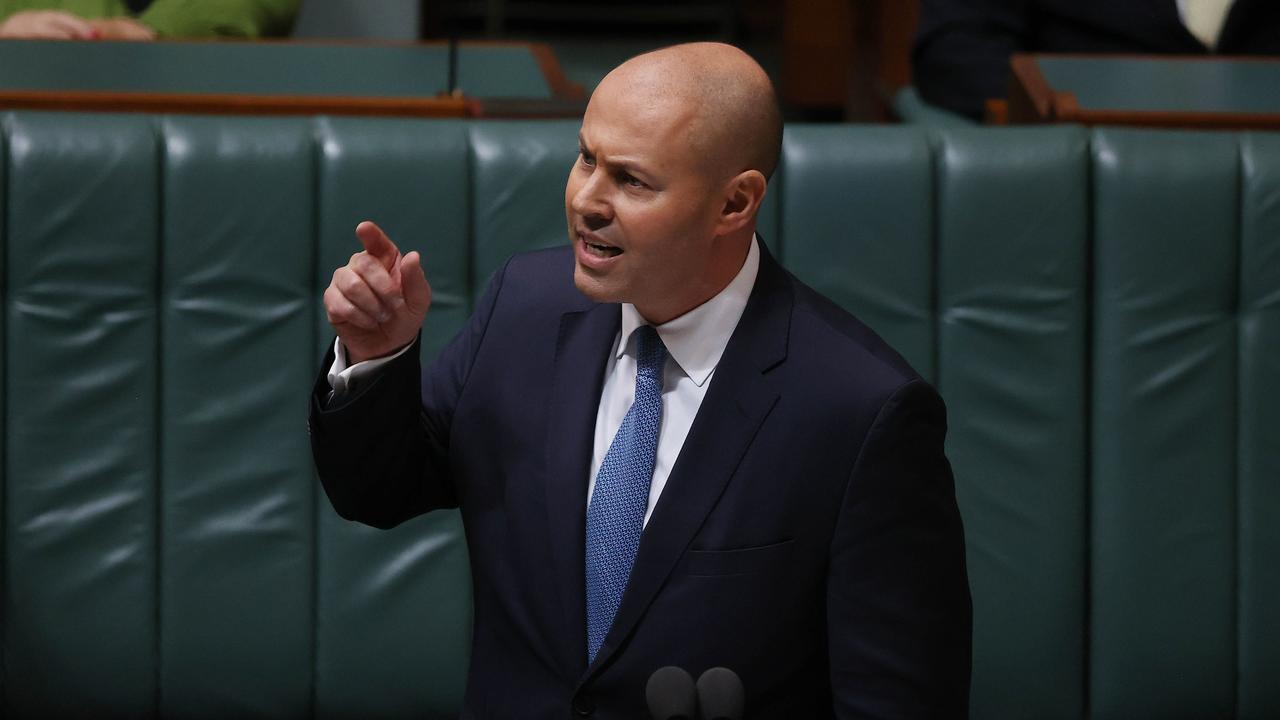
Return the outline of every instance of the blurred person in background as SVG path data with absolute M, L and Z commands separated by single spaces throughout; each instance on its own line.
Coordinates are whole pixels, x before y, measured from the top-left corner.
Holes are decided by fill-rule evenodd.
M 137 0 L 0 0 L 0 38 L 26 39 L 105 40 L 151 40 L 159 38 L 268 37 L 289 35 L 296 17 L 300 0 Z
M 1022 52 L 1160 54 L 1280 55 L 1280 0 L 922 0 L 920 23 L 913 54 L 913 81 L 924 101 L 981 121 L 986 99 L 1006 96 L 1011 53 Z

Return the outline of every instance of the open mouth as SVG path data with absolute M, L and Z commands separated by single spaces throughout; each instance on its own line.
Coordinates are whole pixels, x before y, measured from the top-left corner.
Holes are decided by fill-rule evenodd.
M 596 257 L 605 258 L 611 258 L 622 254 L 622 249 L 617 247 L 593 241 L 584 236 L 580 236 L 588 254 Z

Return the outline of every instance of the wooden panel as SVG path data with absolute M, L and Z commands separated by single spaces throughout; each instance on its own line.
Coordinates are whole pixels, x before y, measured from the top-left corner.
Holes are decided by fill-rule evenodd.
M 1047 54 L 1016 54 L 1012 57 L 1007 117 L 1009 123 L 1067 123 L 1195 129 L 1241 130 L 1245 129 L 1280 130 L 1280 115 L 1267 101 L 1272 98 L 1273 76 L 1280 77 L 1280 61 L 1272 59 L 1132 56 L 1065 55 Z M 1118 83 L 1124 90 L 1117 92 L 1099 92 L 1103 80 L 1113 86 Z M 1052 83 L 1045 60 L 1055 64 L 1058 86 Z M 1070 90 L 1078 88 L 1090 96 L 1087 103 Z
M 441 44 L 380 43 L 376 44 L 285 42 L 244 44 L 184 42 L 132 43 L 38 43 L 17 41 L 0 46 L 0 109 L 196 114 L 361 115 L 424 117 L 570 117 L 580 115 L 585 105 L 583 87 L 568 81 L 553 53 L 544 43 L 471 42 L 450 46 L 446 55 Z

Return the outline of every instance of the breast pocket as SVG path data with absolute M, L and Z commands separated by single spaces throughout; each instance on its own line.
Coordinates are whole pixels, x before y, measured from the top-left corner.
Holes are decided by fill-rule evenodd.
M 726 576 L 768 573 L 785 566 L 793 548 L 794 540 L 790 539 L 766 545 L 722 550 L 687 550 L 685 558 L 685 573 L 691 576 Z

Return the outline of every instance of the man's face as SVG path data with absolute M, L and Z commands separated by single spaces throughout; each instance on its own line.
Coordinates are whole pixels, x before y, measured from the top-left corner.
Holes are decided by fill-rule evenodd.
M 681 103 L 604 80 L 585 112 L 580 135 L 581 152 L 568 177 L 565 200 L 569 237 L 576 253 L 575 282 L 578 289 L 596 302 L 631 302 L 649 321 L 660 324 L 689 310 L 709 298 L 706 280 L 713 276 L 715 225 L 723 200 L 705 159 L 692 147 L 687 130 L 694 110 Z

